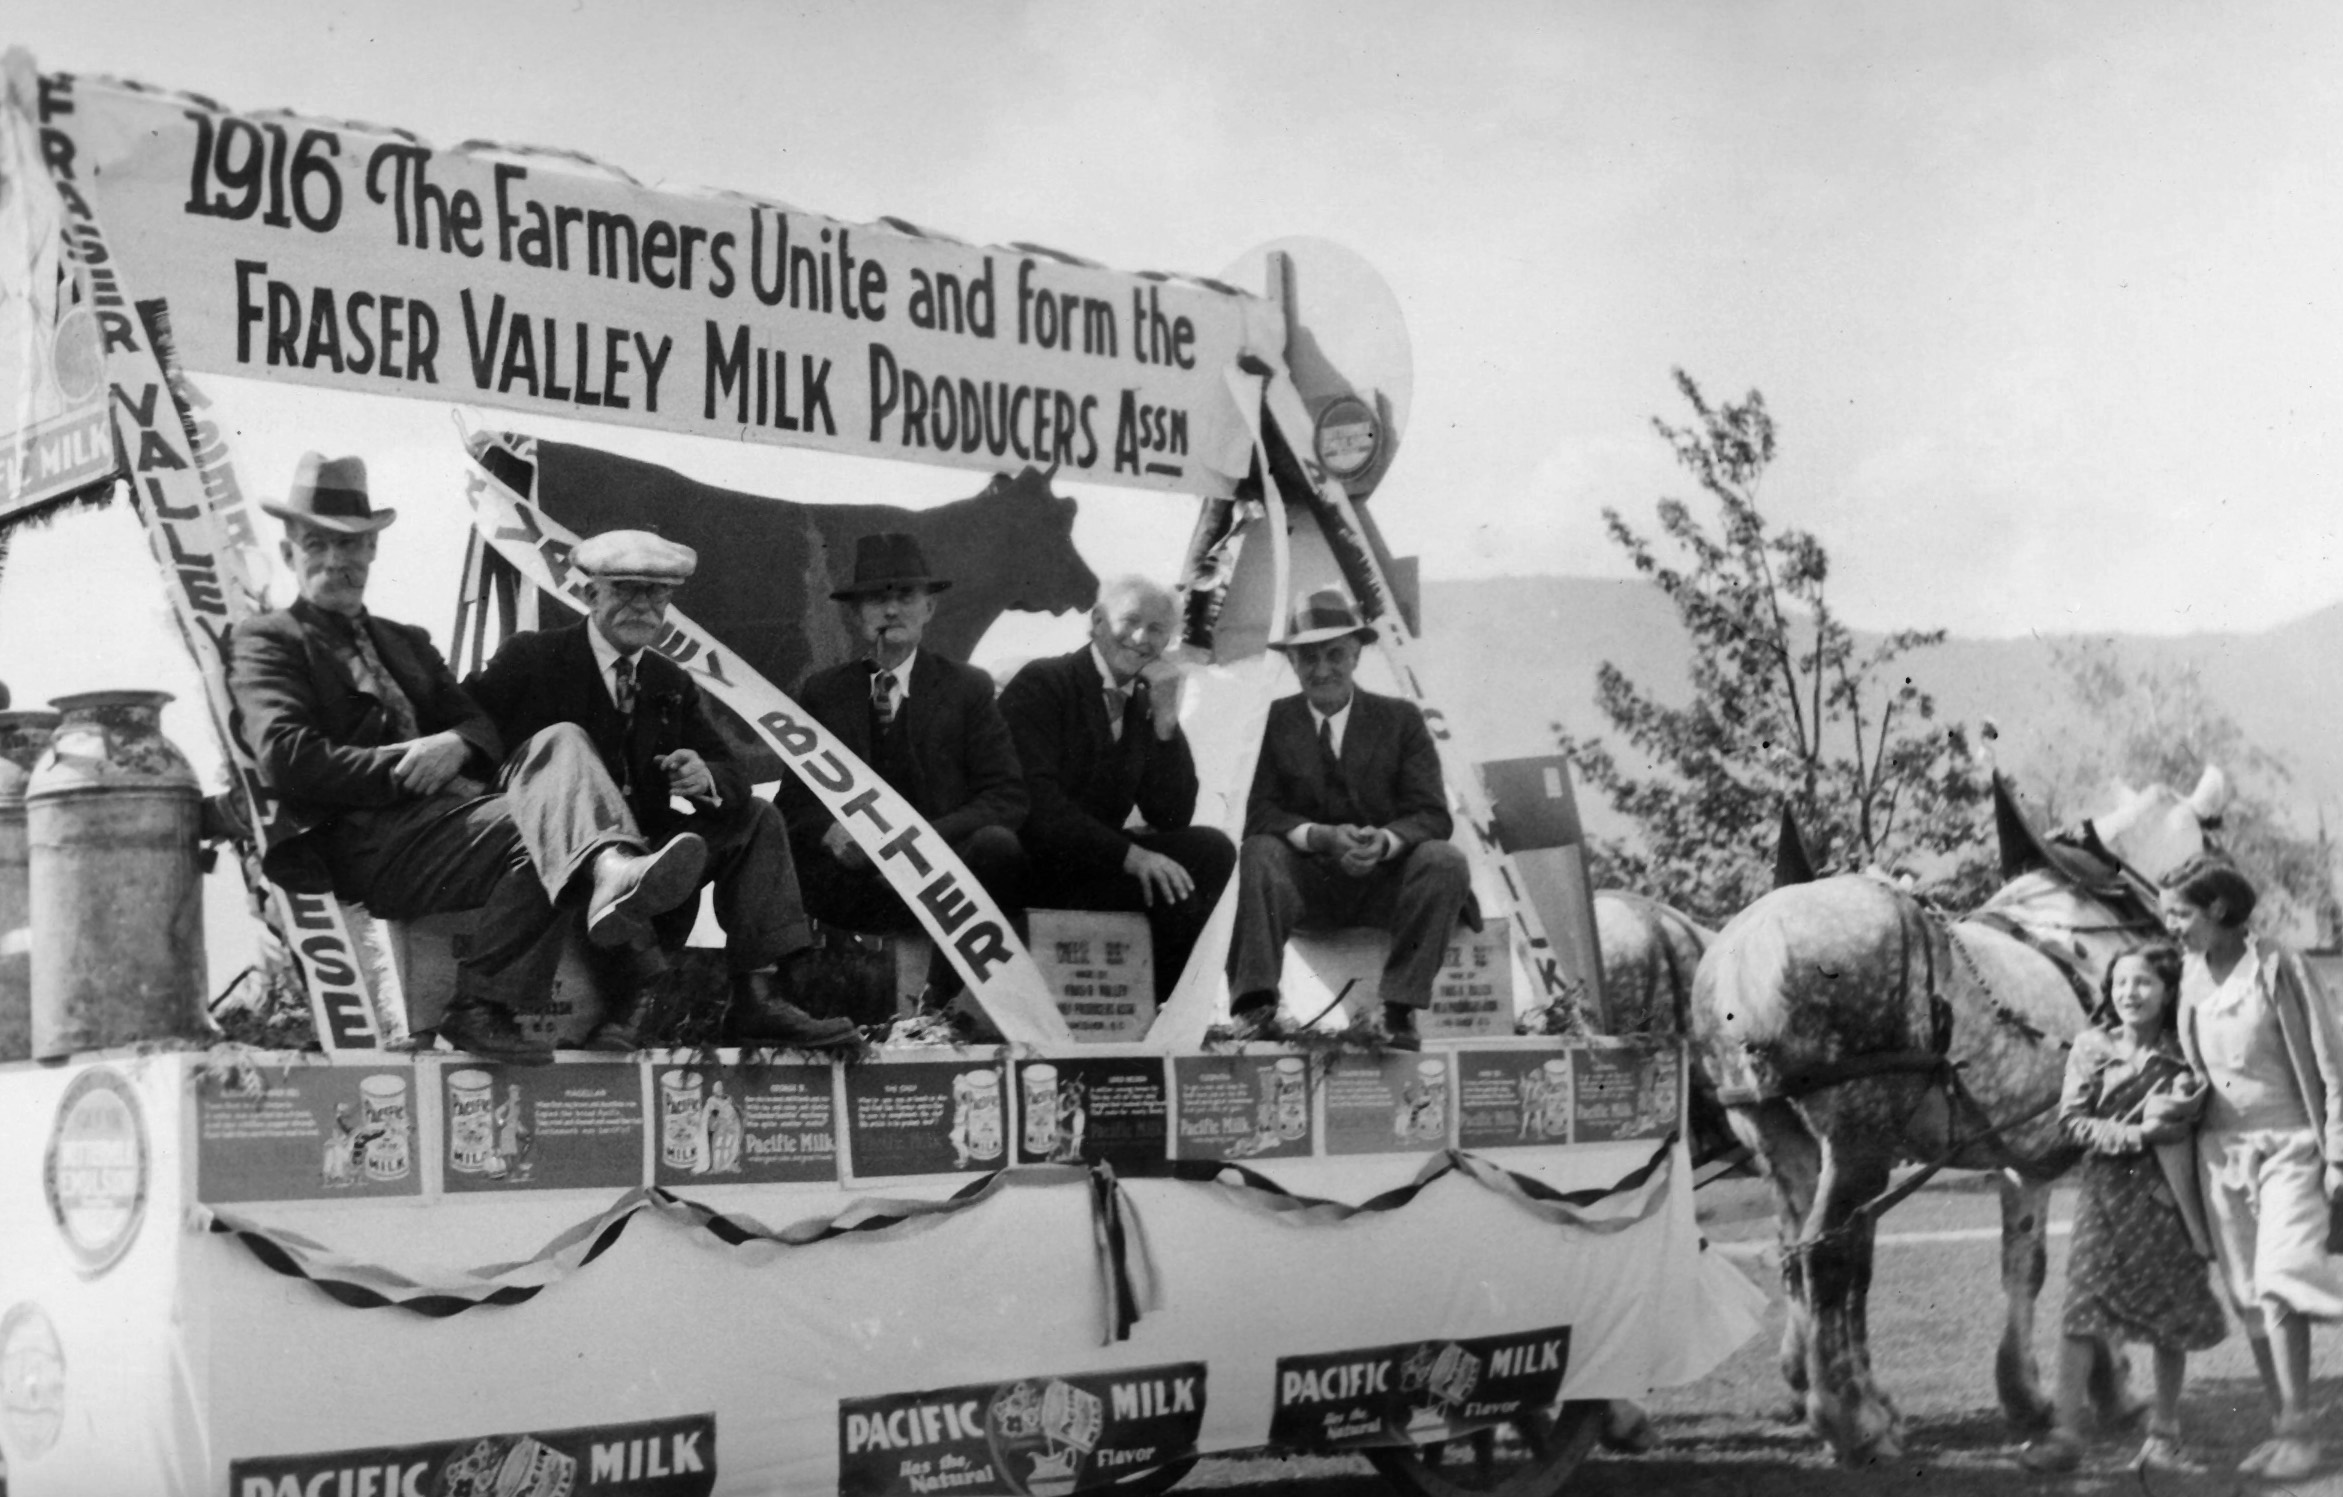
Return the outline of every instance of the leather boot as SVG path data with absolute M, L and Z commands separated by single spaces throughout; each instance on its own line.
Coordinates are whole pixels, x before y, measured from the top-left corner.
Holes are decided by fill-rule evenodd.
M 520 1028 L 510 1009 L 476 998 L 459 997 L 450 1003 L 438 1027 L 439 1036 L 453 1047 L 484 1059 L 511 1065 L 546 1065 L 554 1059 L 550 1048 L 533 1043 Z
M 1386 1047 L 1393 1050 L 1420 1051 L 1422 1046 L 1416 1027 L 1416 1010 L 1411 1006 L 1395 1003 L 1386 1003 L 1383 1009 Z
M 787 985 L 778 972 L 770 969 L 733 975 L 731 1001 L 724 1021 L 725 1042 L 745 1046 L 785 1046 L 807 1049 L 860 1049 L 862 1037 L 852 1022 L 843 1018 L 815 1018 L 792 1001 Z

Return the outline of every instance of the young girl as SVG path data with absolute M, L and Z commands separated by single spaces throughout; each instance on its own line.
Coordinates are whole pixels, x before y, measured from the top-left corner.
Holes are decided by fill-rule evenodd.
M 2086 1152 L 2070 1250 L 2054 1431 L 2020 1451 L 2020 1464 L 2040 1472 L 2072 1471 L 2081 1461 L 2088 1373 L 2100 1341 L 2146 1341 L 2154 1347 L 2155 1403 L 2146 1439 L 2133 1463 L 2134 1469 L 2199 1470 L 2180 1442 L 2179 1407 L 2187 1353 L 2216 1345 L 2225 1335 L 2226 1319 L 2209 1283 L 2210 1241 L 2205 1229 L 2189 1137 L 2204 1094 L 2183 1057 L 2175 1032 L 2183 958 L 2174 946 L 2159 943 L 2117 958 L 2105 977 L 2099 1026 L 2081 1034 L 2070 1051 L 2059 1113 L 2061 1126 Z

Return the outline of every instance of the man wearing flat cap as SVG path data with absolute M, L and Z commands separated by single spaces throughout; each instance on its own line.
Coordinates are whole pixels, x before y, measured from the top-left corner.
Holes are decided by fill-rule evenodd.
M 1394 1048 L 1420 1049 L 1414 1015 L 1430 1003 L 1432 986 L 1460 916 L 1471 908 L 1469 867 L 1462 851 L 1446 840 L 1452 828 L 1437 751 L 1417 706 L 1357 688 L 1352 680 L 1362 645 L 1377 639 L 1344 592 L 1331 588 L 1314 592 L 1293 612 L 1286 638 L 1272 646 L 1285 654 L 1303 690 L 1270 706 L 1250 795 L 1240 859 L 1238 907 L 1229 960 L 1232 1034 L 1239 1039 L 1279 1037 L 1278 988 L 1287 937 L 1295 928 L 1377 927 L 1391 932 L 1391 944 L 1381 979 L 1385 1038 Z
M 719 1030 L 728 1043 L 852 1048 L 860 1042 L 850 1020 L 813 1018 L 798 1006 L 780 967 L 812 942 L 786 830 L 775 807 L 759 798 L 712 720 L 698 686 L 684 670 L 651 647 L 665 632 L 669 599 L 696 569 L 696 552 L 648 531 L 616 529 L 579 542 L 570 560 L 586 580 L 591 617 L 569 626 L 515 635 L 467 686 L 507 742 L 524 744 L 557 727 L 583 732 L 643 838 L 657 848 L 688 838 L 706 844 L 704 883 L 713 885 L 716 918 L 725 932 L 732 993 Z M 644 1040 L 644 995 L 639 984 L 618 999 L 588 1042 L 590 1049 L 633 1050 Z M 658 947 L 680 949 L 690 934 L 698 903 L 688 897 L 650 924 Z
M 551 1053 L 526 1038 L 513 1015 L 546 1007 L 571 905 L 583 903 L 588 935 L 599 945 L 619 945 L 691 893 L 707 850 L 693 837 L 650 853 L 587 737 L 575 731 L 542 733 L 511 754 L 491 717 L 460 687 L 423 629 L 379 618 L 364 609 L 364 595 L 380 534 L 396 513 L 371 507 L 364 462 L 305 454 L 287 498 L 261 507 L 286 523 L 282 554 L 301 595 L 290 607 L 248 618 L 232 632 L 228 674 L 239 730 L 282 809 L 263 867 L 292 892 L 338 894 L 391 921 L 476 908 L 483 911 L 438 1035 L 461 1050 L 514 1064 L 542 1063 Z
M 1009 731 L 995 703 L 994 683 L 984 671 L 919 648 L 935 609 L 934 595 L 952 584 L 932 574 L 915 536 L 882 532 L 858 540 L 852 580 L 833 591 L 850 630 L 865 642 L 867 657 L 812 673 L 798 688 L 797 701 L 915 807 L 1013 921 L 1023 920 L 1026 857 L 1017 832 L 1027 814 L 1027 795 Z M 779 803 L 794 842 L 809 912 L 824 922 L 863 932 L 917 929 L 915 918 L 852 836 L 794 776 L 782 786 Z M 963 985 L 940 949 L 931 967 L 924 1007 L 939 1014 Z

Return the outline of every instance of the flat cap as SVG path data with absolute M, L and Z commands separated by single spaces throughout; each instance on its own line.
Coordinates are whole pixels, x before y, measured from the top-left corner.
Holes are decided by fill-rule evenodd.
M 599 580 L 678 584 L 688 580 L 696 570 L 697 556 L 693 549 L 647 531 L 627 529 L 604 532 L 582 541 L 574 549 L 571 560 L 578 569 Z

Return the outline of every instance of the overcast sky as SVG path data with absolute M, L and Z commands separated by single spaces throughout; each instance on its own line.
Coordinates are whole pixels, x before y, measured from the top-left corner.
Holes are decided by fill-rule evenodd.
M 1414 419 L 1377 509 L 1390 540 L 1436 576 L 1620 570 L 1599 529 L 1606 504 L 1643 517 L 1675 480 L 1648 417 L 1679 414 L 1668 371 L 1682 364 L 1719 396 L 1761 387 L 1782 428 L 1768 513 L 1817 532 L 1832 552 L 1840 607 L 1864 627 L 1946 625 L 1965 633 L 2264 628 L 2337 601 L 2338 334 L 2333 268 L 2342 245 L 2343 11 L 2330 5 L 2024 4 L 860 4 L 129 4 L 80 0 L 12 7 L 0 30 L 47 68 L 121 75 L 260 107 L 400 124 L 443 146 L 475 137 L 582 149 L 654 182 L 738 188 L 853 220 L 893 213 L 971 239 L 1041 241 L 1119 266 L 1216 273 L 1263 240 L 1300 233 L 1340 239 L 1382 270 L 1402 303 L 1415 348 Z M 1133 538 L 1184 537 L 1185 513 L 1128 492 L 1092 499 L 1085 529 L 1127 525 Z M 256 489 L 275 490 L 307 432 L 245 431 Z M 676 461 L 748 487 L 735 458 Z

